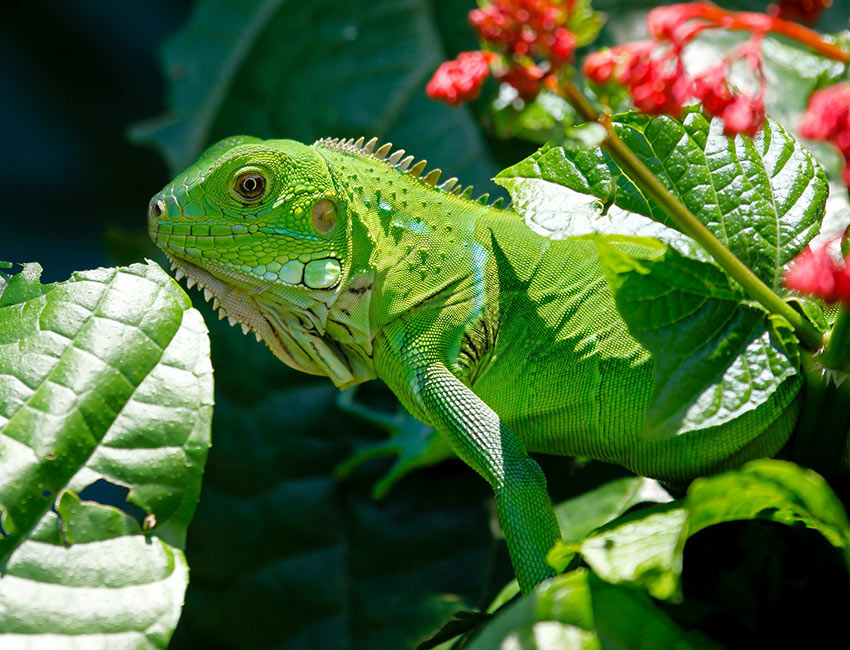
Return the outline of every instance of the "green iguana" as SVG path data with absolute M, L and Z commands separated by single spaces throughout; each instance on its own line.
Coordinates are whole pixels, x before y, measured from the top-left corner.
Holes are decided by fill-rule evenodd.
M 593 242 L 581 238 L 553 241 L 533 233 L 516 213 L 473 200 L 452 179 L 438 186 L 439 169 L 425 173 L 425 163 L 373 140 L 320 140 L 310 147 L 293 141 L 234 137 L 219 142 L 150 201 L 149 233 L 192 287 L 196 282 L 217 308 L 255 334 L 287 365 L 307 373 L 326 375 L 341 389 L 377 377 L 386 382 L 409 412 L 444 436 L 456 454 L 486 479 L 493 489 L 513 565 L 523 593 L 553 573 L 545 556 L 560 537 L 542 471 L 527 452 L 585 456 L 622 465 L 642 475 L 677 484 L 757 457 L 775 455 L 790 438 L 800 407 L 800 377 L 788 378 L 768 402 L 726 425 L 654 442 L 638 437 L 653 383 L 653 359 L 631 336 L 617 312 Z

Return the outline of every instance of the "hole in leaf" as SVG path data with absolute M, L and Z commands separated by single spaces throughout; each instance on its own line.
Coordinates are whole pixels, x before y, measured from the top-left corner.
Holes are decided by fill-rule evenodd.
M 52 492 L 49 490 L 43 490 L 42 493 L 41 493 L 44 498 L 49 498 L 52 496 Z
M 143 509 L 127 500 L 127 496 L 129 492 L 129 488 L 112 483 L 104 479 L 99 479 L 79 492 L 79 498 L 83 501 L 94 501 L 101 504 L 116 507 L 132 517 L 142 526 L 147 514 Z
M 779 509 L 775 507 L 766 507 L 761 510 L 756 514 L 755 518 L 762 519 L 772 519 L 775 514 L 779 512 Z

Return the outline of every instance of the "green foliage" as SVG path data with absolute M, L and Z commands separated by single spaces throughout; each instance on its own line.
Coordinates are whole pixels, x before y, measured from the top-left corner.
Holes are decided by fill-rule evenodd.
M 819 229 L 828 193 L 827 181 L 818 162 L 781 126 L 770 119 L 754 140 L 745 136 L 727 138 L 723 134 L 720 120 L 707 120 L 698 108 L 690 108 L 679 121 L 667 116 L 654 117 L 629 112 L 613 118 L 616 131 L 627 145 L 713 234 L 773 289 L 781 289 L 781 269 L 802 250 Z M 501 172 L 495 180 L 511 192 L 516 208 L 533 228 L 561 237 L 579 234 L 587 221 L 571 224 L 573 212 L 586 217 L 602 214 L 607 205 L 628 213 L 624 221 L 618 212 L 615 217 L 621 234 L 645 234 L 631 230 L 640 220 L 631 221 L 636 214 L 669 225 L 665 211 L 650 200 L 608 154 L 597 148 L 574 150 L 548 145 L 523 161 Z M 557 199 L 551 200 L 546 195 L 555 191 Z
M 688 632 L 681 628 L 639 590 L 605 582 L 586 569 L 579 569 L 558 576 L 538 588 L 530 595 L 508 608 L 490 623 L 468 647 L 472 650 L 487 650 L 493 648 L 515 648 L 523 650 L 553 650 L 567 648 L 580 650 L 674 648 L 678 650 L 710 649 L 718 647 L 698 633 Z
M 689 539 L 708 528 L 743 520 L 770 521 L 792 527 L 803 526 L 819 533 L 847 559 L 850 525 L 841 503 L 821 476 L 783 461 L 760 460 L 721 475 L 695 480 L 684 499 L 628 512 L 569 545 L 591 570 L 579 568 L 563 574 L 536 589 L 533 594 L 500 610 L 496 617 L 475 632 L 474 640 L 465 647 L 479 649 L 500 647 L 535 648 L 608 648 L 631 649 L 664 647 L 709 648 L 716 646 L 699 632 L 690 630 L 693 623 L 685 606 L 659 607 L 644 591 L 654 598 L 682 602 L 680 580 Z M 596 494 L 623 490 L 621 481 L 597 490 Z
M 43 648 L 75 643 L 78 647 L 165 648 L 177 622 L 189 574 L 183 553 L 186 531 L 197 501 L 209 442 L 212 407 L 212 376 L 206 327 L 179 286 L 154 263 L 79 273 L 66 282 L 41 286 L 38 265 L 27 265 L 23 272 L 11 278 L 0 300 L 0 374 L 4 377 L 0 410 L 0 567 L 0 646 Z M 105 484 L 129 489 L 126 502 L 108 506 L 89 499 Z

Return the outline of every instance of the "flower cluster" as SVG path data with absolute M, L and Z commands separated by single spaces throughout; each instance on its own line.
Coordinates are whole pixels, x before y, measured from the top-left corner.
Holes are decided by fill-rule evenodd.
M 783 19 L 794 20 L 811 24 L 816 23 L 820 17 L 821 13 L 832 5 L 832 0 L 779 0 L 779 2 L 771 5 L 768 9 L 769 13 Z
M 503 49 L 506 54 L 518 57 L 532 57 L 547 60 L 555 67 L 559 67 L 571 61 L 576 44 L 576 37 L 566 27 L 576 0 L 557 2 L 549 0 L 494 0 L 488 6 L 470 11 L 468 18 L 470 23 L 484 41 Z
M 629 89 L 634 105 L 642 111 L 653 114 L 664 113 L 678 115 L 684 102 L 688 99 L 690 83 L 684 74 L 681 60 L 666 53 L 657 54 L 655 41 L 641 41 L 629 43 L 589 55 L 584 61 L 583 70 L 586 77 L 598 84 L 603 85 L 613 81 L 625 86 Z
M 425 90 L 430 97 L 454 104 L 474 99 L 491 69 L 496 78 L 512 86 L 524 100 L 534 99 L 546 79 L 571 61 L 577 44 L 575 35 L 567 28 L 574 8 L 575 0 L 492 0 L 489 4 L 469 12 L 468 18 L 471 25 L 490 49 L 486 51 L 462 53 L 457 59 L 442 64 Z M 487 71 L 481 68 L 482 61 L 487 64 Z
M 811 97 L 806 111 L 801 119 L 799 126 L 800 134 L 807 138 L 832 142 L 841 152 L 845 158 L 844 181 L 850 187 L 850 82 L 833 85 L 814 93 Z
M 702 3 L 690 3 L 657 8 L 648 13 L 647 26 L 654 40 L 630 43 L 589 55 L 585 60 L 583 68 L 585 75 L 595 83 L 603 85 L 613 81 L 627 87 L 635 106 L 646 113 L 679 115 L 684 104 L 692 97 L 699 99 L 710 114 L 722 118 L 726 135 L 744 133 L 753 136 L 764 120 L 764 96 L 765 82 L 760 59 L 760 38 L 770 25 L 760 29 L 752 14 L 749 21 L 753 36 L 744 46 L 735 50 L 719 65 L 700 75 L 692 77 L 686 73 L 682 60 L 682 50 L 703 30 L 723 26 L 721 18 L 730 13 Z M 737 59 L 745 59 L 759 82 L 759 88 L 753 95 L 731 90 L 726 80 L 728 69 Z
M 784 278 L 787 287 L 800 292 L 816 296 L 829 303 L 840 301 L 846 304 L 850 304 L 850 255 L 843 260 L 834 258 L 827 250 L 831 247 L 827 244 L 815 250 L 809 247 L 796 257 Z

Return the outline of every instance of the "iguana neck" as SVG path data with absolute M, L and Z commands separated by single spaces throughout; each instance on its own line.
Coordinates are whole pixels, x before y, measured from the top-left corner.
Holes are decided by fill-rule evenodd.
M 429 302 L 439 305 L 451 296 L 463 296 L 470 301 L 470 319 L 481 313 L 486 294 L 484 268 L 489 256 L 485 245 L 476 239 L 476 224 L 491 208 L 430 186 L 421 180 L 373 158 L 349 152 L 331 150 L 318 146 L 318 150 L 326 158 L 338 191 L 345 199 L 352 226 L 352 244 L 351 278 L 367 274 L 373 278 L 370 312 L 370 328 L 375 332 L 403 313 Z

